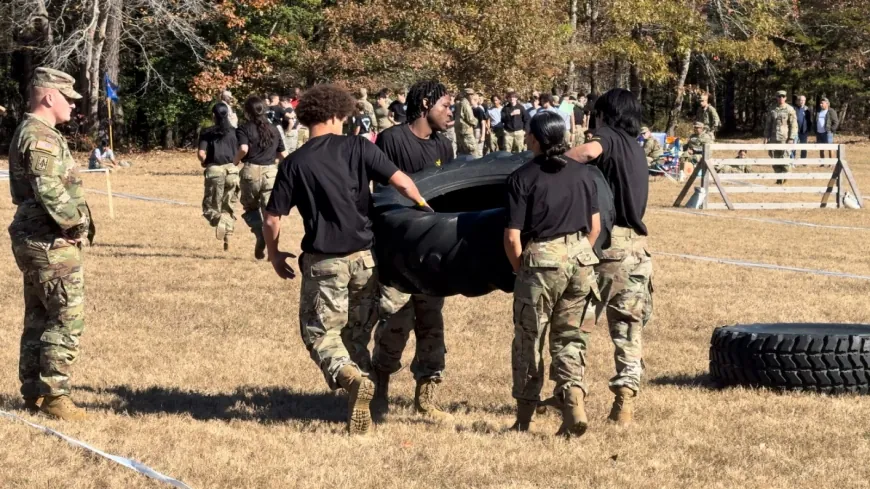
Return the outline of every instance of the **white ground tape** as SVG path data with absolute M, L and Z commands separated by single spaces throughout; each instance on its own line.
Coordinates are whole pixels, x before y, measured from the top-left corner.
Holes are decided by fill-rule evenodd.
M 106 453 L 87 444 L 51 429 L 28 421 L 11 413 L 0 410 L 0 415 L 23 423 L 29 426 L 48 434 L 56 436 L 66 441 L 72 445 L 89 451 L 103 457 L 158 481 L 163 482 L 177 488 L 190 489 L 188 485 L 176 479 L 164 475 L 137 461 L 130 459 Z
M 122 193 L 112 192 L 112 196 L 114 197 L 153 202 L 164 203 L 175 205 L 188 206 L 195 206 L 195 204 L 165 199 Z M 105 195 L 108 193 L 102 190 L 87 188 L 87 192 Z
M 652 209 L 653 211 L 696 216 L 697 217 L 712 217 L 726 219 L 735 219 L 774 224 L 780 224 L 807 227 L 828 229 L 845 230 L 870 231 L 870 228 L 864 227 L 819 224 L 807 222 L 780 219 L 766 218 L 755 218 L 751 217 L 716 214 L 700 211 L 685 209 Z
M 662 256 L 686 259 L 754 268 L 785 271 L 835 277 L 857 279 L 870 281 L 870 276 L 859 275 L 839 272 L 824 270 L 800 268 L 753 262 L 749 262 L 738 260 L 684 254 L 661 252 L 653 252 L 653 256 Z

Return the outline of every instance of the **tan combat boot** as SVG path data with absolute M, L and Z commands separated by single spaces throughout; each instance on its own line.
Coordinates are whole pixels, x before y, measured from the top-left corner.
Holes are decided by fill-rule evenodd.
M 538 402 L 523 400 L 517 400 L 517 407 L 516 420 L 510 429 L 511 431 L 524 432 L 530 431 L 532 426 L 534 425 L 533 417 L 538 406 Z
M 442 423 L 452 421 L 453 417 L 448 413 L 439 408 L 436 403 L 436 394 L 437 384 L 440 383 L 440 379 L 425 379 L 417 382 L 415 393 L 415 408 L 417 412 L 435 421 Z
M 82 421 L 87 419 L 86 412 L 74 404 L 68 395 L 62 395 L 60 396 L 45 396 L 39 410 L 45 414 L 58 419 L 66 421 Z
M 585 410 L 584 399 L 586 394 L 578 387 L 571 387 L 562 393 L 562 413 L 563 421 L 557 435 L 569 437 L 576 436 L 582 436 L 586 431 L 588 427 L 588 419 Z
M 337 375 L 337 383 L 348 392 L 348 409 L 347 426 L 349 434 L 353 435 L 358 434 L 365 434 L 370 430 L 371 420 L 370 404 L 374 394 L 374 386 L 372 382 L 361 374 L 357 367 L 348 365 L 340 370 Z
M 43 397 L 24 397 L 24 409 L 28 411 L 31 414 L 37 414 L 39 411 L 44 399 Z
M 608 421 L 616 424 L 620 426 L 626 426 L 632 423 L 634 400 L 637 394 L 631 388 L 623 386 L 611 386 L 610 389 L 615 395 L 615 397 L 609 417 Z
M 389 388 L 390 374 L 382 371 L 375 370 L 375 384 L 374 397 L 371 403 L 372 418 L 377 423 L 385 422 L 389 412 Z

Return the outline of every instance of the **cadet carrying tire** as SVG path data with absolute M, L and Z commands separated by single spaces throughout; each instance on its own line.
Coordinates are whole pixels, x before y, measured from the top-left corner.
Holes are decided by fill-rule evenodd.
M 809 391 L 824 393 L 852 393 L 867 394 L 870 389 L 870 325 L 860 324 L 797 323 L 793 324 L 758 324 L 729 326 L 717 328 L 713 333 L 710 350 L 710 372 L 713 379 L 724 385 L 762 386 L 780 390 Z
M 506 222 L 506 194 L 504 186 L 508 175 L 533 157 L 530 152 L 516 154 L 496 151 L 478 159 L 458 159 L 446 165 L 430 168 L 411 175 L 420 192 L 436 213 L 425 213 L 414 209 L 393 188 L 381 188 L 373 195 L 374 211 L 372 218 L 380 282 L 408 293 L 419 293 L 442 297 L 457 295 L 476 297 L 498 290 L 512 293 L 515 277 L 503 249 L 503 234 Z M 596 245 L 600 247 L 610 236 L 605 231 L 612 227 L 612 196 L 604 178 L 596 168 L 596 180 L 602 212 L 602 235 Z

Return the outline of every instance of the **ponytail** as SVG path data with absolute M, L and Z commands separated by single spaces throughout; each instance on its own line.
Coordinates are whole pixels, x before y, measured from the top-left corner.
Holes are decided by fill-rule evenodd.
M 558 171 L 567 166 L 568 162 L 567 158 L 562 155 L 570 149 L 567 142 L 565 142 L 565 133 L 567 129 L 562 116 L 550 111 L 544 111 L 536 114 L 532 119 L 530 123 L 530 132 L 535 139 L 540 145 L 543 152 L 543 156 L 546 160 L 546 166 Z
M 272 131 L 272 125 L 266 116 L 266 105 L 259 97 L 251 96 L 246 101 L 244 105 L 245 114 L 249 121 L 254 123 L 258 133 L 259 139 L 259 147 L 264 150 L 272 145 L 274 135 Z

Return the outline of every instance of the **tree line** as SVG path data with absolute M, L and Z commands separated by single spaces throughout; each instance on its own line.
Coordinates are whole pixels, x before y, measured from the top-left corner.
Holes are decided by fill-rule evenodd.
M 83 94 L 75 131 L 81 138 L 93 139 L 106 128 L 105 76 L 120 86 L 121 99 L 113 114 L 115 133 L 122 146 L 143 148 L 189 146 L 209 117 L 210 104 L 221 89 L 230 89 L 241 99 L 249 94 L 286 93 L 293 87 L 331 82 L 375 93 L 383 88 L 400 89 L 423 77 L 435 77 L 454 89 L 469 87 L 502 95 L 505 90 L 600 93 L 612 87 L 630 88 L 643 102 L 645 122 L 658 130 L 681 131 L 680 122 L 693 116 L 700 93 L 709 93 L 722 118 L 722 135 L 758 134 L 776 89 L 807 95 L 810 106 L 826 95 L 842 115 L 844 131 L 865 133 L 870 93 L 870 11 L 863 0 L 438 0 L 423 2 L 410 0 L 6 0 L 0 4 L 0 104 L 10 109 L 0 128 L 0 141 L 6 142 L 25 111 L 26 91 L 36 66 L 63 68 L 78 79 L 77 89 Z

